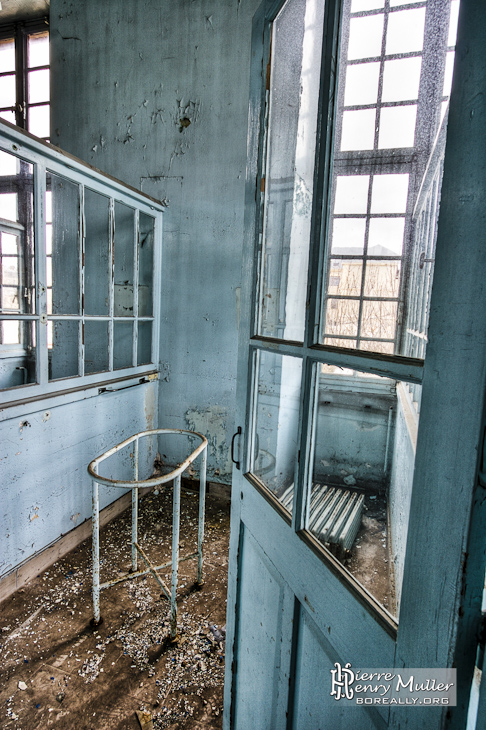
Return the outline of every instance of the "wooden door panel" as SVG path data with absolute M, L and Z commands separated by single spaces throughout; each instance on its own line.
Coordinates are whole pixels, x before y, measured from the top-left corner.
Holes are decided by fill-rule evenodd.
M 238 575 L 238 585 L 239 605 L 237 621 L 237 664 L 238 670 L 234 687 L 236 719 L 236 727 L 241 728 L 269 730 L 285 727 L 289 684 L 293 595 L 280 574 L 267 558 L 253 536 L 243 526 L 240 537 L 240 557 Z
M 298 640 L 296 648 L 297 656 L 295 676 L 295 689 L 292 727 L 296 730 L 347 730 L 354 727 L 360 730 L 381 730 L 387 726 L 387 712 L 374 707 L 348 707 L 341 701 L 330 697 L 330 673 L 335 663 L 342 661 L 333 647 L 328 637 L 318 629 L 307 610 L 300 606 Z

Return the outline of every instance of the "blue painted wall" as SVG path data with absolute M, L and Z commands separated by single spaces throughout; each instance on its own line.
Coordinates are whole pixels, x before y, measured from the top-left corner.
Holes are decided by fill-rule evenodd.
M 157 198 L 167 200 L 163 262 L 159 427 L 190 428 L 204 432 L 209 440 L 208 478 L 229 483 L 231 474 L 229 451 L 234 421 L 238 310 L 241 263 L 250 55 L 251 20 L 260 0 L 203 0 L 199 2 L 159 0 L 128 4 L 115 0 L 72 2 L 65 0 L 52 0 L 50 14 L 52 54 L 52 140 L 64 149 Z M 183 453 L 174 446 L 168 462 L 176 462 Z
M 134 433 L 153 427 L 157 410 L 157 382 L 152 382 L 116 392 L 98 395 L 98 388 L 80 393 L 76 397 L 51 398 L 29 406 L 0 410 L 0 493 L 2 504 L 0 520 L 0 576 L 4 575 L 91 516 L 91 481 L 86 471 L 88 463 L 95 457 Z M 101 473 L 112 478 L 122 478 L 129 475 L 130 457 L 125 451 Z M 155 446 L 141 450 L 141 463 L 145 479 L 152 472 Z M 123 494 L 124 490 L 100 488 L 100 504 L 102 508 Z

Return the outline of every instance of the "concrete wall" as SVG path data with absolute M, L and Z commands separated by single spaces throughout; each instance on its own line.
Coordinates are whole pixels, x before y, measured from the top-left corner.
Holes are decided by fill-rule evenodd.
M 142 4 L 105 0 L 51 0 L 52 96 L 52 142 L 154 197 L 167 200 L 163 262 L 160 368 L 161 372 L 159 422 L 160 427 L 192 428 L 206 433 L 210 442 L 208 478 L 229 482 L 231 471 L 229 448 L 233 433 L 239 288 L 240 282 L 249 80 L 251 20 L 260 0 L 148 0 Z M 181 455 L 175 447 L 167 461 L 176 462 Z
M 1 472 L 0 495 L 2 506 L 0 518 L 0 577 L 7 573 L 91 516 L 91 481 L 86 471 L 88 463 L 101 453 L 134 433 L 153 427 L 157 410 L 157 385 L 156 381 L 115 392 L 98 395 L 98 389 L 81 391 L 74 395 L 50 398 L 28 406 L 17 406 L 0 411 L 0 468 Z M 107 462 L 102 474 L 113 478 L 128 478 L 131 470 L 131 458 L 125 449 L 113 462 Z M 141 476 L 147 478 L 152 470 L 155 446 L 147 443 L 141 451 Z M 100 488 L 100 503 L 101 509 L 123 494 L 124 490 Z

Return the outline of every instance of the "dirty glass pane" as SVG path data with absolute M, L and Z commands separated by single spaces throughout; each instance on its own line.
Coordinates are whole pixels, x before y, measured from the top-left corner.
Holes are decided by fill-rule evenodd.
M 85 189 L 85 268 L 84 303 L 85 313 L 91 315 L 107 315 L 109 311 L 110 257 L 109 234 L 109 199 L 102 195 L 89 189 Z
M 320 342 L 327 345 L 356 348 L 379 353 L 424 357 L 434 254 L 434 240 L 440 195 L 441 156 L 439 147 L 444 144 L 446 119 L 445 111 L 452 77 L 458 2 L 428 3 L 423 0 L 352 0 L 343 4 L 338 85 L 336 97 L 334 144 L 328 214 L 326 254 L 324 268 Z M 418 196 L 423 200 L 422 221 L 418 220 Z M 435 199 L 425 204 L 426 189 Z M 425 27 L 435 28 L 437 32 L 425 34 Z
M 114 276 L 114 316 L 134 316 L 134 306 L 133 302 L 134 286 L 133 281 L 135 248 L 134 244 L 135 228 L 135 212 L 132 208 L 115 201 L 115 233 L 114 246 L 115 254 L 114 259 L 115 263 Z
M 130 322 L 124 322 L 114 321 L 114 341 L 113 364 L 114 369 L 119 369 L 132 366 L 133 338 L 133 324 Z
M 305 304 L 306 300 L 316 131 L 324 2 L 320 0 L 288 0 L 273 23 L 269 114 L 266 168 L 262 185 L 265 191 L 264 203 L 263 264 L 261 273 L 258 333 L 266 336 L 302 341 L 304 336 Z
M 2 151 L 0 155 L 0 310 L 7 313 L 33 314 L 35 310 L 33 212 L 33 165 Z
M 308 529 L 393 616 L 397 617 L 399 612 L 419 413 L 420 387 L 356 371 L 323 364 L 319 366 L 318 392 L 315 417 L 315 442 L 312 485 L 308 501 Z
M 78 364 L 79 340 L 80 323 L 78 321 L 66 320 L 57 320 L 49 323 L 52 327 L 52 345 L 49 350 L 49 380 L 75 376 L 79 375 Z
M 47 262 L 52 270 L 52 314 L 80 314 L 80 208 L 79 185 L 48 171 L 46 181 L 46 246 Z
M 109 370 L 108 344 L 108 321 L 86 320 L 84 326 L 85 364 L 84 363 L 85 374 L 105 371 Z
M 292 510 L 292 495 L 296 462 L 302 367 L 302 361 L 297 358 L 262 351 L 259 355 L 253 447 L 251 470 L 278 498 L 290 513 Z
M 138 344 L 137 365 L 142 365 L 152 363 L 152 357 L 151 353 L 152 347 L 152 322 L 139 322 L 138 327 Z
M 48 32 L 42 33 L 32 34 L 28 36 L 28 64 L 29 68 L 41 66 L 49 65 L 49 36 Z
M 152 316 L 153 282 L 154 252 L 154 218 L 144 213 L 140 212 L 139 217 L 139 246 L 138 250 L 139 262 L 139 281 L 138 304 L 138 316 Z
M 0 360 L 0 389 L 35 383 L 36 379 L 35 322 L 23 320 L 2 320 L 0 324 L 0 346 L 3 356 Z

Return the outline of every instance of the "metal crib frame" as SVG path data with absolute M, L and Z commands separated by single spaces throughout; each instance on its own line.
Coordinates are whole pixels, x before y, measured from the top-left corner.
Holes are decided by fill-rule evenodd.
M 208 442 L 203 435 L 192 431 L 177 429 L 155 429 L 140 432 L 118 444 L 91 461 L 88 467 L 88 472 L 92 478 L 92 526 L 93 594 L 94 625 L 98 625 L 102 622 L 100 610 L 100 590 L 151 573 L 171 603 L 170 639 L 177 642 L 177 597 L 178 569 L 179 563 L 198 557 L 197 584 L 202 585 L 204 522 L 206 483 L 207 450 Z M 99 500 L 99 484 L 106 486 L 132 490 L 132 565 L 130 573 L 110 581 L 100 584 Z M 138 487 L 156 487 L 173 480 L 172 562 L 156 566 L 152 564 L 138 543 Z M 199 438 L 202 442 L 179 466 L 168 474 L 139 481 L 139 439 L 146 436 L 155 436 L 160 434 L 182 434 Z M 181 473 L 202 453 L 200 478 L 197 552 L 179 559 Z M 98 474 L 98 465 L 112 455 L 134 442 L 134 481 L 126 481 L 110 479 Z M 171 592 L 157 571 L 170 567 L 172 565 Z M 137 557 L 138 553 L 147 566 L 147 570 L 137 571 Z

